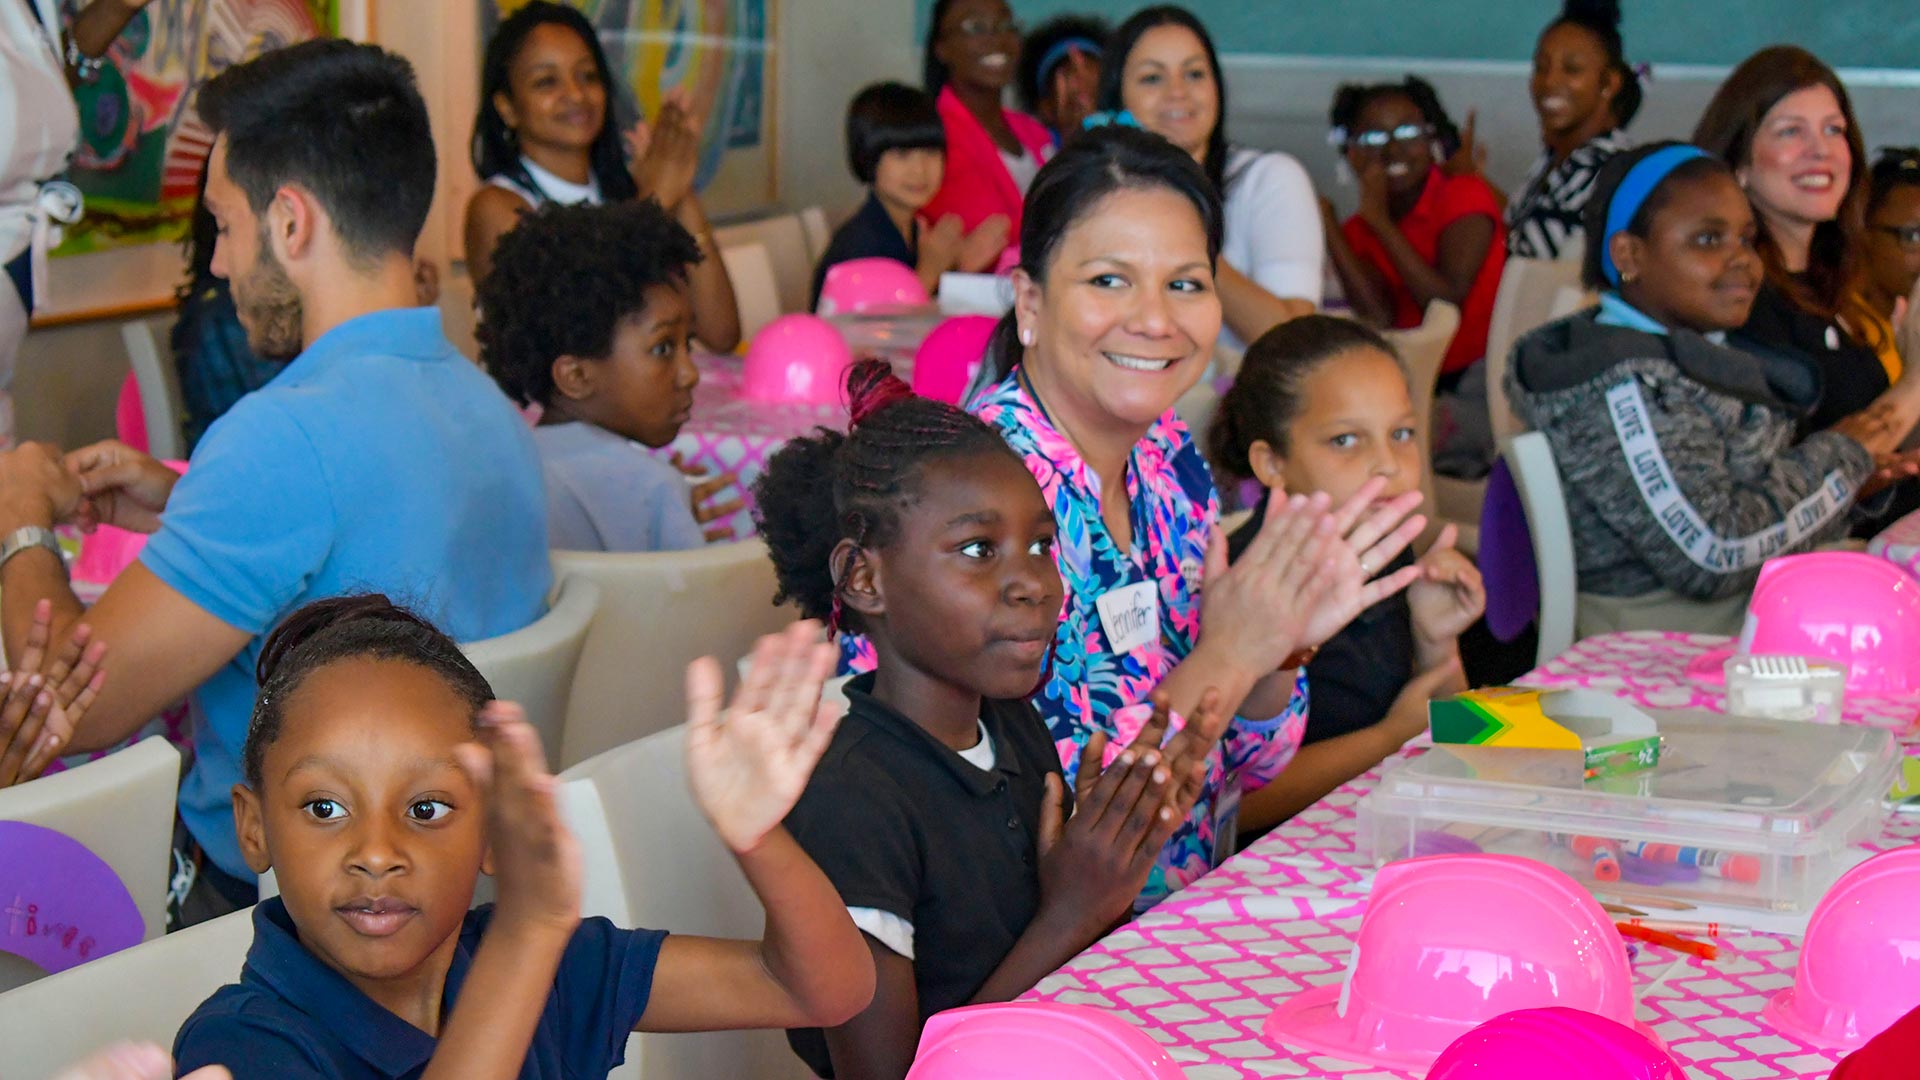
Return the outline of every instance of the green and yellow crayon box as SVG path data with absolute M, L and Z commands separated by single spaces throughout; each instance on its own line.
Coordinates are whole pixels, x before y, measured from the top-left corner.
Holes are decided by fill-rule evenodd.
M 1586 690 L 1544 691 L 1527 687 L 1497 686 L 1479 689 L 1429 702 L 1429 717 L 1432 740 L 1436 745 L 1466 745 L 1520 749 L 1579 751 L 1583 756 L 1586 779 L 1628 774 L 1656 766 L 1660 754 L 1660 739 L 1654 719 L 1625 701 L 1609 694 Z

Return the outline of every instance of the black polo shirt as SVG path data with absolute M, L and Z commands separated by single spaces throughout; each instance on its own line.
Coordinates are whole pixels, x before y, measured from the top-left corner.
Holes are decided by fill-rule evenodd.
M 1038 712 L 1026 701 L 986 701 L 980 717 L 996 754 L 992 771 L 980 770 L 902 714 L 870 697 L 875 676 L 867 673 L 847 684 L 849 710 L 786 824 L 851 907 L 870 907 L 898 916 L 913 925 L 915 978 L 921 1019 L 968 1001 L 1008 953 L 1035 915 L 1040 897 L 1036 850 L 1045 774 L 1061 772 L 1056 749 Z M 790 1045 L 820 1077 L 833 1076 L 825 1039 L 819 1028 L 789 1031 Z
M 1322 646 L 1306 667 L 1310 698 L 1304 745 L 1363 729 L 1383 720 L 1400 692 L 1415 674 L 1415 653 L 1410 610 L 1404 589 L 1363 611 Z M 1229 558 L 1236 561 L 1257 533 L 1268 503 L 1264 497 L 1251 518 L 1229 538 Z M 1402 553 L 1383 573 L 1391 573 L 1413 564 L 1411 550 Z

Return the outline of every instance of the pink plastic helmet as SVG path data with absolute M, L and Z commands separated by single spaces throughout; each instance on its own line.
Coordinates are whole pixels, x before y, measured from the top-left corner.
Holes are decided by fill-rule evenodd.
M 822 317 L 805 314 L 789 314 L 767 323 L 751 342 L 745 355 L 741 396 L 754 401 L 830 405 L 843 402 L 842 383 L 854 357 L 841 333 Z
M 1052 1002 L 1013 1002 L 960 1007 L 928 1018 L 908 1080 L 974 1080 L 983 1076 L 1002 1080 L 1182 1080 L 1183 1072 L 1167 1053 L 1143 1031 L 1110 1012 L 1097 1008 Z
M 830 267 L 825 274 L 816 310 L 820 315 L 862 313 L 880 309 L 926 305 L 931 299 L 914 269 L 894 259 L 883 257 L 867 257 L 840 262 Z
M 1563 1006 L 1599 1015 L 1653 1035 L 1635 1022 L 1632 977 L 1623 940 L 1593 898 L 1566 874 L 1534 860 L 1491 853 L 1428 856 L 1389 864 L 1378 871 L 1344 983 L 1307 990 L 1281 1003 L 1265 1023 L 1267 1038 L 1349 1060 L 1415 1071 L 1429 1066 L 1447 1045 L 1478 1025 L 1513 1010 Z
M 1843 874 L 1816 906 L 1803 939 L 1793 985 L 1776 993 L 1762 1011 L 1766 1020 L 1783 1033 L 1822 1048 L 1858 1048 L 1920 1004 L 1920 907 L 1914 900 L 1920 893 L 1920 844 L 1881 853 Z
M 1828 659 L 1850 666 L 1847 688 L 1850 692 L 1900 694 L 1920 692 L 1920 581 L 1885 559 L 1858 552 L 1831 551 L 1781 557 L 1762 565 L 1738 648 L 1744 653 L 1801 655 Z
M 942 321 L 922 341 L 915 354 L 912 387 L 917 395 L 957 405 L 981 363 L 997 323 L 993 317 L 982 315 L 960 315 Z
M 1562 1080 L 1686 1080 L 1685 1070 L 1664 1047 L 1634 1029 L 1594 1014 L 1560 1006 L 1508 1012 L 1476 1027 L 1450 1044 L 1427 1073 L 1427 1080 L 1535 1080 L 1546 1076 Z

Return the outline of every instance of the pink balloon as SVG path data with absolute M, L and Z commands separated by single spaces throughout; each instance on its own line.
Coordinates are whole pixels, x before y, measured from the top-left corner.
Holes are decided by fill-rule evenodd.
M 842 403 L 844 374 L 854 361 L 849 347 L 839 331 L 823 318 L 807 314 L 790 314 L 774 320 L 763 327 L 750 344 L 744 360 L 741 397 L 761 402 L 830 405 Z
M 944 320 L 930 332 L 917 349 L 914 362 L 912 387 L 917 395 L 957 405 L 981 364 L 997 322 L 993 317 L 982 315 L 960 315 Z

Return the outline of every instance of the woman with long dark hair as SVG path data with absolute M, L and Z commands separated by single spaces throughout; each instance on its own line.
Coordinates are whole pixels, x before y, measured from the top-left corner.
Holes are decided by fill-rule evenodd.
M 594 27 L 574 8 L 547 0 L 533 0 L 504 20 L 487 45 L 472 143 L 473 165 L 484 184 L 468 203 L 465 228 L 467 263 L 476 282 L 487 275 L 496 242 L 525 212 L 547 203 L 599 203 L 646 197 L 657 200 L 698 241 L 703 258 L 689 270 L 689 289 L 696 337 L 713 351 L 729 352 L 739 343 L 740 329 L 734 293 L 694 186 L 700 131 L 685 96 L 669 93 L 651 122 L 637 125 L 624 141 L 612 118 L 612 73 Z

